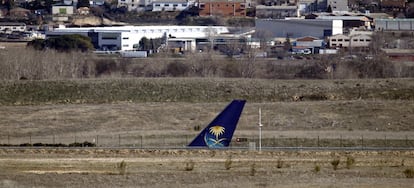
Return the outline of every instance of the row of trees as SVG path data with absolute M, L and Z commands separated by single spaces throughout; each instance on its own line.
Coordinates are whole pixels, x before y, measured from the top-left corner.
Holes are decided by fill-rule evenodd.
M 37 50 L 54 49 L 61 52 L 80 51 L 85 52 L 93 50 L 94 48 L 90 38 L 82 35 L 78 35 L 74 34 L 76 35 L 63 35 L 55 37 L 51 37 L 47 39 L 36 39 L 28 43 L 28 46 L 33 48 Z
M 63 53 L 55 50 L 47 50 L 39 51 L 32 48 L 28 48 L 20 51 L 12 50 L 6 50 L 0 51 L 0 80 L 9 80 L 28 79 L 32 80 L 55 79 L 92 78 L 105 76 L 116 77 L 221 77 L 248 78 L 281 79 L 334 79 L 375 78 L 402 77 L 414 77 L 414 67 L 401 63 L 391 63 L 381 56 L 367 60 L 362 57 L 350 60 L 339 61 L 340 56 L 321 56 L 311 60 L 294 61 L 286 60 L 270 60 L 257 58 L 253 56 L 237 58 L 226 58 L 214 52 L 189 54 L 182 58 L 168 58 L 170 54 L 165 53 L 157 55 L 165 57 L 154 57 L 147 59 L 130 59 L 111 57 L 98 57 L 92 54 L 75 51 L 67 52 Z

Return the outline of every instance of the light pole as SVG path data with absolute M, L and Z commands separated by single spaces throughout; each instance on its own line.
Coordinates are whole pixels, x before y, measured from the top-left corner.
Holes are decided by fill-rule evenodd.
M 263 126 L 261 122 L 261 108 L 259 108 L 259 125 L 258 123 L 259 127 L 259 151 L 261 151 L 262 143 L 262 126 Z

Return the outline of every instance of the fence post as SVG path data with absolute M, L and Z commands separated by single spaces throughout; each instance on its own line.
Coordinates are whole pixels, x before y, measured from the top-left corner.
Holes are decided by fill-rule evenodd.
M 406 146 L 408 147 L 409 146 L 408 143 L 408 138 L 406 134 L 405 138 Z
M 320 138 L 318 134 L 317 141 L 317 147 L 320 147 Z
M 299 147 L 298 138 L 298 137 L 295 138 L 296 142 L 296 147 L 298 148 Z
M 142 150 L 143 146 L 143 137 L 144 136 L 140 135 L 140 147 Z
M 362 149 L 364 146 L 364 142 L 363 135 L 361 135 L 361 145 Z
M 121 143 L 121 135 L 119 133 L 118 138 L 118 147 L 120 147 Z

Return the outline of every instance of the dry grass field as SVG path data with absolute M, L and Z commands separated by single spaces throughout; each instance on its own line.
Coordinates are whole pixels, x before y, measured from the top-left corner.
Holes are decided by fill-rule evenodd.
M 166 147 L 183 147 L 207 124 L 225 107 L 232 98 L 246 98 L 247 102 L 234 137 L 246 137 L 251 142 L 257 142 L 258 128 L 258 108 L 262 109 L 264 147 L 284 146 L 383 147 L 414 147 L 414 88 L 412 79 L 364 80 L 324 80 L 318 81 L 210 79 L 165 79 L 112 80 L 36 81 L 0 82 L 0 144 L 68 143 L 88 141 L 104 147 L 80 149 L 72 148 L 0 148 L 0 187 L 219 187 L 413 187 L 414 155 L 413 150 L 366 150 L 362 151 L 328 150 L 278 150 L 251 151 L 247 149 L 217 150 L 162 149 Z M 247 147 L 249 143 L 232 143 L 238 147 Z M 335 162 L 339 162 L 335 171 Z
M 362 187 L 366 188 L 389 187 L 413 187 L 412 170 L 414 166 L 413 151 L 361 151 L 357 152 L 329 151 L 265 151 L 215 150 L 146 150 L 124 149 L 34 149 L 30 150 L 10 149 L 1 149 L 0 154 L 0 187 L 158 187 L 277 187 Z M 334 169 L 335 161 L 339 161 Z

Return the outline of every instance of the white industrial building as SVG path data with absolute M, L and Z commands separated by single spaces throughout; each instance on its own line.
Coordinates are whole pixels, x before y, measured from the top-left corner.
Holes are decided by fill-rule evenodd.
M 170 40 L 175 42 L 180 41 L 184 49 L 188 51 L 196 51 L 196 41 L 198 40 L 213 39 L 222 34 L 229 33 L 229 28 L 222 26 L 121 26 L 119 27 L 96 27 L 74 28 L 67 28 L 63 27 L 55 29 L 46 33 L 47 37 L 70 34 L 79 34 L 90 37 L 96 49 L 105 50 L 107 49 L 112 50 L 127 51 L 136 50 L 139 45 L 139 41 L 144 37 L 150 39 L 166 37 L 168 42 Z

